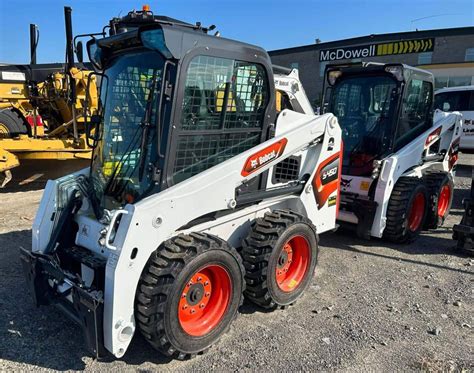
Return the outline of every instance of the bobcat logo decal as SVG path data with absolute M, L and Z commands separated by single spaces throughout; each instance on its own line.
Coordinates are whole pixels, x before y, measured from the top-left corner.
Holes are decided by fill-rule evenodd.
M 341 187 L 345 189 L 349 187 L 350 187 L 350 186 L 352 179 L 347 179 L 341 178 Z

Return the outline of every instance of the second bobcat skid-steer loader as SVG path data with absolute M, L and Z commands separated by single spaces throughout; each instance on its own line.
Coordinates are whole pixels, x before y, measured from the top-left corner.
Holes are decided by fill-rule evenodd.
M 317 262 L 318 234 L 334 229 L 339 200 L 339 183 L 341 167 L 341 130 L 333 114 L 314 116 L 295 73 L 276 68 L 278 95 L 275 86 L 273 69 L 268 54 L 261 48 L 208 34 L 209 29 L 153 14 L 146 9 L 110 22 L 110 36 L 88 41 L 89 58 L 101 76 L 100 115 L 92 118 L 88 135 L 94 146 L 91 168 L 48 183 L 33 225 L 32 251 L 21 249 L 21 257 L 30 289 L 38 306 L 54 304 L 82 326 L 88 346 L 95 356 L 102 356 L 108 351 L 118 358 L 123 356 L 138 329 L 156 349 L 169 356 L 183 359 L 204 351 L 226 331 L 236 316 L 244 295 L 257 304 L 268 309 L 292 304 L 310 284 Z M 291 100 L 295 110 L 283 109 L 283 100 Z
M 430 72 L 402 64 L 364 63 L 329 65 L 326 69 L 326 82 L 328 89 L 325 95 L 328 111 L 336 115 L 341 126 L 344 149 L 341 183 L 341 207 L 338 216 L 340 223 L 355 227 L 360 238 L 381 237 L 397 243 L 406 242 L 416 238 L 422 229 L 434 229 L 441 225 L 449 213 L 454 192 L 453 176 L 458 156 L 462 117 L 460 113 L 445 113 L 439 110 L 433 110 L 433 96 L 434 78 Z

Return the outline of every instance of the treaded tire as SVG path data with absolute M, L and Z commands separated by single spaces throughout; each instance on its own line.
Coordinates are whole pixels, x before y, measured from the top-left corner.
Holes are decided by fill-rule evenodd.
M 16 112 L 10 109 L 5 109 L 0 111 L 0 138 L 10 138 L 18 136 L 22 134 L 28 134 L 27 128 L 24 123 L 20 115 Z
M 306 217 L 290 210 L 276 210 L 265 214 L 263 218 L 256 219 L 248 236 L 244 239 L 241 253 L 246 271 L 245 279 L 247 284 L 244 294 L 249 300 L 266 309 L 273 309 L 279 306 L 284 306 L 294 303 L 297 298 L 301 296 L 310 283 L 312 279 L 317 262 L 318 248 L 318 238 L 315 227 Z M 279 262 L 285 246 L 292 238 L 301 236 L 307 239 L 309 256 L 306 269 L 302 278 L 298 281 L 298 285 L 289 291 L 283 291 L 277 280 Z
M 429 202 L 429 196 L 427 188 L 421 179 L 414 177 L 401 177 L 396 183 L 389 200 L 386 216 L 387 218 L 386 227 L 384 231 L 384 237 L 389 240 L 396 243 L 403 243 L 414 240 L 419 234 L 423 227 L 427 212 L 427 206 Z M 419 217 L 419 222 L 415 229 L 410 228 L 410 214 L 414 206 L 415 199 L 420 193 L 424 199 L 424 207 L 423 211 Z
M 153 347 L 167 356 L 183 360 L 194 356 L 205 351 L 221 337 L 229 328 L 232 321 L 236 318 L 239 306 L 243 303 L 243 292 L 245 288 L 244 275 L 244 269 L 240 255 L 223 240 L 212 235 L 201 233 L 192 233 L 188 235 L 182 234 L 166 241 L 153 253 L 143 271 L 138 285 L 136 297 L 136 317 L 139 330 Z M 224 267 L 232 284 L 228 302 L 223 315 L 216 326 L 207 333 L 197 337 L 189 334 L 183 329 L 179 316 L 179 306 L 186 287 L 193 275 L 204 267 L 214 266 Z
M 443 225 L 446 218 L 449 214 L 453 198 L 454 190 L 454 185 L 451 175 L 442 171 L 430 172 L 426 174 L 424 178 L 430 195 L 430 203 L 424 227 L 427 229 L 435 229 Z M 440 201 L 440 194 L 444 188 L 449 188 L 449 197 L 446 195 L 442 197 L 442 201 Z

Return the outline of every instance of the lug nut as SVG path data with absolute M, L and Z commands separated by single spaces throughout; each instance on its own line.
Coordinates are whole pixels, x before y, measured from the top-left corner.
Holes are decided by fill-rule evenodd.
M 195 314 L 193 313 L 197 312 L 193 309 L 191 309 L 190 312 L 191 314 Z
M 209 297 L 210 295 L 210 293 L 208 292 L 204 294 L 206 295 L 204 296 Z
M 204 304 L 199 304 L 201 305 L 198 307 L 203 308 L 206 306 Z
M 202 279 L 202 277 L 198 277 L 197 280 L 197 281 L 201 281 Z
M 185 298 L 186 297 L 186 293 L 183 293 L 182 296 L 182 298 Z
M 205 286 L 209 285 L 209 283 L 210 282 L 206 281 L 204 283 Z
M 185 305 L 181 308 L 184 310 L 187 309 L 187 305 Z

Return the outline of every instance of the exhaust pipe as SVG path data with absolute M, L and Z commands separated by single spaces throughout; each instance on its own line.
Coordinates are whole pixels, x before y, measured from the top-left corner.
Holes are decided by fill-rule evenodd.
M 34 24 L 30 24 L 30 64 L 37 64 L 36 52 L 39 39 L 38 27 Z
M 74 56 L 73 43 L 72 20 L 72 8 L 68 6 L 65 6 L 64 9 L 65 22 L 66 40 L 66 65 L 68 71 L 74 66 Z
M 79 140 L 76 117 L 75 107 L 74 107 L 76 99 L 76 88 L 74 79 L 71 74 L 71 70 L 74 66 L 74 55 L 73 42 L 72 19 L 72 8 L 68 6 L 65 6 L 64 9 L 65 25 L 66 37 L 66 60 L 65 73 L 69 78 L 69 82 L 70 94 L 69 101 L 71 106 L 71 110 L 73 123 L 73 130 L 74 142 L 78 144 Z

